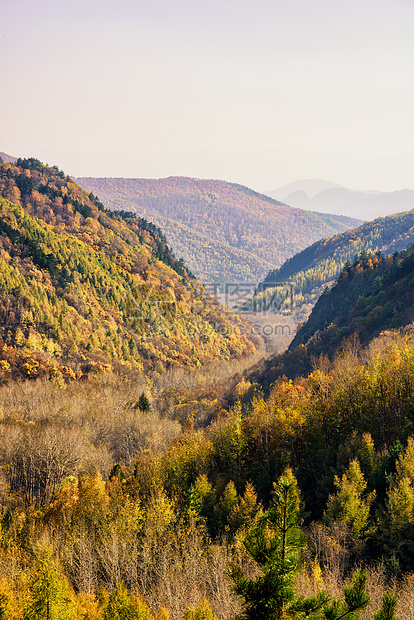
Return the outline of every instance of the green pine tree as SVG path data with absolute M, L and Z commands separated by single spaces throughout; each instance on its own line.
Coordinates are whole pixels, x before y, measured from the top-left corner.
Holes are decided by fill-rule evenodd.
M 356 571 L 351 585 L 344 589 L 344 601 L 330 600 L 325 592 L 321 592 L 315 596 L 306 599 L 298 596 L 294 588 L 294 580 L 300 568 L 300 552 L 304 545 L 304 540 L 299 527 L 299 493 L 296 480 L 289 468 L 279 479 L 276 485 L 272 504 L 269 510 L 250 528 L 243 541 L 246 550 L 261 570 L 261 575 L 252 579 L 245 576 L 240 566 L 234 565 L 230 570 L 230 575 L 234 582 L 235 592 L 244 598 L 244 609 L 238 620 L 285 620 L 289 619 L 330 620 L 356 620 L 359 614 L 368 604 L 369 598 L 365 591 L 367 577 L 364 571 Z
M 351 620 L 356 620 L 369 603 L 369 597 L 366 593 L 367 576 L 364 570 L 358 570 L 354 573 L 351 585 L 344 588 L 344 601 L 334 599 L 324 606 L 321 618 L 328 620 L 340 620 L 344 619 Z
M 68 604 L 68 598 L 69 588 L 67 583 L 56 564 L 52 559 L 50 549 L 40 553 L 37 560 L 37 568 L 32 577 L 30 586 L 31 594 L 31 600 L 25 607 L 23 616 L 24 620 L 67 620 L 74 617 Z
M 243 542 L 246 550 L 261 569 L 261 574 L 253 579 L 246 577 L 239 566 L 233 566 L 230 571 L 230 575 L 234 582 L 235 592 L 244 598 L 244 610 L 239 619 L 252 620 L 277 620 L 291 616 L 299 602 L 294 590 L 294 580 L 300 567 L 300 552 L 303 545 L 303 537 L 298 526 L 299 504 L 299 494 L 296 480 L 291 471 L 287 470 L 279 479 L 275 489 L 272 506 L 247 533 Z M 324 594 L 317 597 L 312 601 L 315 610 L 328 601 Z
M 381 608 L 374 616 L 374 620 L 398 620 L 394 613 L 396 609 L 397 602 L 397 598 L 391 594 L 386 591 L 383 596 L 383 603 Z
M 151 407 L 151 405 L 149 399 L 145 394 L 144 391 L 139 398 L 137 405 L 137 407 L 140 411 L 145 412 L 150 411 Z

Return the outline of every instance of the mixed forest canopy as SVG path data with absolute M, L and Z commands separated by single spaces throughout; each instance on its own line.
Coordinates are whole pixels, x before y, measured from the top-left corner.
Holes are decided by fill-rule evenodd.
M 218 180 L 205 180 L 182 177 L 170 177 L 165 179 L 79 178 L 77 182 L 86 190 L 99 195 L 107 207 L 113 210 L 130 210 L 156 223 L 165 233 L 169 243 L 177 256 L 183 257 L 186 265 L 204 282 L 218 281 L 233 282 L 257 282 L 265 277 L 270 268 L 280 266 L 286 259 L 320 238 L 333 235 L 358 225 L 360 221 L 351 218 L 309 212 L 294 208 L 242 186 Z
M 352 262 L 364 252 L 388 254 L 393 254 L 407 248 L 414 243 L 414 210 L 367 222 L 356 228 L 317 242 L 290 258 L 278 269 L 270 271 L 257 290 L 262 291 L 273 287 L 274 283 L 282 282 L 291 284 L 294 292 L 294 300 L 297 314 L 306 318 L 319 297 L 327 286 L 331 287 L 339 276 L 345 265 Z M 259 295 L 256 301 L 257 305 L 263 303 Z
M 176 260 L 160 230 L 152 223 L 129 212 L 111 212 L 92 194 L 88 194 L 56 167 L 47 167 L 35 159 L 19 160 L 15 163 L 0 164 L 0 304 L 2 351 L 4 362 L 0 380 L 6 381 L 18 375 L 34 378 L 54 371 L 57 364 L 83 371 L 117 368 L 126 372 L 162 371 L 173 365 L 199 365 L 219 359 L 243 358 L 254 352 L 255 347 L 241 332 L 242 323 L 236 315 L 224 311 L 209 297 L 180 260 Z
M 281 355 L 268 359 L 259 370 L 253 370 L 252 374 L 266 390 L 276 378 L 283 376 L 292 378 L 311 372 L 315 360 L 322 356 L 328 359 L 333 357 L 344 343 L 351 341 L 367 346 L 375 338 L 385 331 L 398 329 L 412 324 L 414 320 L 414 249 L 412 248 L 384 256 L 378 251 L 374 254 L 364 251 L 357 255 L 352 263 L 347 262 L 336 283 L 331 290 L 327 288 L 319 298 L 308 319 L 299 328 L 287 351 Z
M 135 407 L 141 387 L 130 381 L 116 382 L 106 379 L 60 387 L 52 382 L 12 383 L 0 390 L 0 406 L 5 415 L 0 423 L 4 438 L 2 451 L 3 513 L 0 553 L 4 561 L 0 594 L 7 618 L 26 618 L 32 608 L 65 609 L 66 618 L 110 618 L 123 609 L 135 610 L 137 618 L 203 618 L 234 619 L 250 599 L 245 587 L 261 578 L 289 577 L 285 587 L 274 586 L 280 605 L 300 611 L 306 599 L 312 607 L 319 601 L 321 613 L 349 611 L 342 588 L 359 583 L 365 598 L 357 617 L 372 619 L 382 605 L 384 592 L 391 591 L 399 619 L 411 618 L 413 565 L 412 534 L 414 519 L 414 440 L 412 431 L 414 388 L 414 332 L 409 328 L 403 333 L 382 334 L 366 350 L 354 345 L 340 349 L 329 364 L 325 359 L 308 374 L 293 382 L 280 378 L 267 396 L 241 376 L 229 393 L 210 390 L 201 397 L 200 384 L 182 381 L 168 392 L 170 414 L 165 413 L 166 393 L 158 383 L 149 392 L 150 409 Z M 296 529 L 288 545 L 293 573 L 277 561 L 280 548 L 277 536 L 277 492 L 287 484 L 294 489 L 291 522 Z M 207 425 L 198 414 L 218 395 L 222 405 Z M 368 582 L 363 579 L 354 569 L 365 565 Z M 182 423 L 170 416 L 184 410 L 187 416 Z M 254 551 L 262 539 L 267 555 Z M 231 570 L 237 587 L 234 593 L 227 571 Z M 263 593 L 257 603 L 267 606 Z M 53 577 L 53 589 L 44 589 Z
M 414 538 L 414 252 L 411 248 L 390 255 L 362 251 L 345 266 L 334 289 L 324 292 L 287 354 L 251 368 L 255 344 L 243 335 L 244 322 L 212 301 L 182 263 L 175 259 L 158 227 L 126 210 L 110 212 L 93 193 L 88 194 L 61 171 L 30 158 L 0 165 L 0 434 L 0 618 L 7 620 L 55 619 L 78 620 L 231 620 L 253 618 L 277 620 L 413 620 Z
M 309 345 L 313 341 L 320 352 L 328 353 L 334 351 L 335 347 L 351 335 L 358 338 L 363 345 L 367 345 L 371 339 L 387 329 L 395 329 L 414 322 L 414 252 L 412 248 L 384 256 L 379 251 L 374 255 L 365 251 L 355 258 L 352 264 L 348 262 L 341 273 L 336 285 L 320 297 L 308 321 L 301 327 L 290 347 L 292 349 L 301 344 Z

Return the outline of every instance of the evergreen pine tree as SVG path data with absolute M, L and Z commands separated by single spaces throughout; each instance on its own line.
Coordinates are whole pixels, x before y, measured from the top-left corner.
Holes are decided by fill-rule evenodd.
M 137 407 L 140 411 L 145 412 L 149 411 L 151 408 L 150 402 L 148 398 L 143 391 L 141 395 L 139 398 L 137 405 Z
M 294 580 L 300 568 L 300 554 L 304 541 L 299 526 L 299 494 L 296 480 L 289 468 L 279 479 L 274 492 L 273 502 L 270 508 L 249 530 L 243 542 L 246 550 L 261 569 L 261 575 L 252 579 L 245 576 L 241 568 L 235 564 L 230 570 L 230 575 L 233 579 L 235 592 L 244 598 L 244 609 L 238 620 L 283 620 L 288 619 L 337 620 L 341 619 L 356 620 L 359 614 L 368 604 L 369 598 L 365 591 L 367 577 L 364 571 L 356 571 L 351 585 L 344 589 L 344 601 L 330 600 L 324 591 L 313 597 L 307 598 L 298 597 L 294 589 Z
M 396 609 L 397 602 L 397 598 L 386 591 L 383 596 L 383 604 L 381 608 L 374 616 L 374 620 L 398 620 L 394 613 Z
M 31 600 L 25 607 L 23 618 L 25 620 L 58 620 L 62 619 L 69 620 L 73 615 L 67 603 L 69 588 L 65 579 L 52 559 L 50 550 L 46 550 L 39 554 L 37 570 L 34 573 L 31 580 Z

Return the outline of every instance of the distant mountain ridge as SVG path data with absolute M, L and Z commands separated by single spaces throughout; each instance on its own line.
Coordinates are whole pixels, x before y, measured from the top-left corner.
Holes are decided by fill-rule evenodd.
M 305 179 L 292 182 L 284 185 L 276 189 L 269 191 L 268 195 L 276 199 L 282 200 L 286 201 L 289 197 L 297 192 L 304 192 L 308 198 L 312 199 L 315 196 L 328 189 L 340 188 L 344 187 L 339 184 L 319 178 L 313 179 Z
M 264 277 L 271 267 L 281 265 L 285 259 L 318 239 L 344 231 L 359 224 L 360 220 L 340 216 L 307 212 L 290 206 L 240 185 L 223 181 L 178 177 L 169 177 L 164 179 L 84 178 L 75 179 L 87 191 L 99 195 L 107 207 L 113 210 L 129 210 L 152 221 L 162 229 L 176 255 L 182 257 L 193 273 L 203 281 L 257 282 Z
M 9 155 L 3 152 L 0 152 L 0 159 L 5 163 L 16 163 L 17 159 L 18 158 Z
M 303 209 L 324 213 L 341 214 L 366 220 L 370 220 L 396 213 L 414 209 L 414 190 L 406 189 L 390 192 L 382 192 L 375 190 L 367 190 L 363 191 L 350 189 L 331 182 L 320 179 L 309 179 L 291 183 L 269 192 L 270 196 L 286 202 L 290 205 Z

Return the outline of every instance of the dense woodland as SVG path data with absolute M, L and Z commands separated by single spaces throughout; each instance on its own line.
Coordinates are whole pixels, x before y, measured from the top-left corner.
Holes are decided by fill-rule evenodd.
M 338 282 L 328 296 L 325 292 L 317 303 L 311 317 L 299 331 L 291 345 L 291 350 L 300 344 L 306 344 L 311 347 L 311 341 L 315 342 L 314 352 L 332 352 L 337 345 L 352 334 L 357 336 L 363 345 L 384 330 L 404 326 L 414 321 L 414 251 L 412 247 L 383 257 L 379 251 L 375 255 L 364 251 L 351 264 L 348 262 L 339 277 Z
M 20 366 L 20 376 L 41 376 L 52 371 L 50 359 L 86 374 L 91 369 L 110 370 L 114 367 L 127 373 L 136 370 L 163 372 L 172 365 L 198 365 L 220 359 L 243 358 L 255 352 L 254 344 L 239 332 L 243 325 L 238 317 L 229 312 L 224 313 L 213 299 L 209 297 L 181 262 L 174 258 L 160 230 L 151 223 L 128 212 L 113 213 L 105 209 L 98 199 L 84 191 L 56 168 L 50 168 L 33 159 L 0 165 L 0 305 L 2 352 L 5 364 L 0 380 L 14 379 Z M 20 364 L 21 357 L 32 352 L 45 356 Z
M 392 256 L 363 253 L 344 269 L 336 287 L 325 293 L 315 308 L 315 330 L 298 332 L 303 341 L 286 355 L 252 368 L 254 345 L 238 333 L 226 333 L 237 319 L 206 298 L 183 264 L 174 260 L 158 230 L 126 213 L 112 216 L 94 195 L 85 195 L 74 183 L 81 212 L 57 195 L 34 207 L 34 193 L 46 185 L 61 192 L 72 183 L 59 170 L 46 168 L 35 159 L 2 165 L 2 193 L 14 191 L 1 201 L 1 282 L 2 318 L 0 416 L 2 447 L 0 454 L 0 619 L 161 620 L 309 619 L 314 620 L 414 620 L 414 328 L 411 317 L 414 261 L 412 249 Z M 173 291 L 184 289 L 203 299 L 195 319 L 187 309 L 184 331 L 214 312 L 226 329 L 215 331 L 218 344 L 197 364 L 174 329 L 178 319 L 171 320 L 169 339 L 183 356 L 157 367 L 160 341 L 152 323 L 142 331 L 136 315 L 122 307 L 116 292 L 135 283 L 153 285 L 161 296 L 167 278 Z M 140 347 L 144 335 L 153 345 L 153 358 L 145 358 Z M 119 337 L 120 353 L 111 357 L 104 347 Z M 24 195 L 24 177 L 39 184 Z M 198 357 L 202 345 L 194 331 L 191 335 Z M 88 344 L 96 332 L 101 334 L 90 351 Z M 112 320 L 114 331 L 98 331 Z M 137 347 L 131 353 L 131 334 Z
M 286 376 L 293 379 L 299 374 L 306 374 L 311 372 L 313 361 L 323 355 L 331 358 L 345 341 L 351 339 L 359 342 L 364 346 L 368 345 L 372 338 L 387 330 L 401 328 L 414 322 L 414 249 L 410 248 L 393 255 L 382 256 L 380 252 L 374 254 L 364 251 L 351 263 L 347 262 L 336 284 L 331 290 L 326 289 L 314 307 L 308 320 L 300 326 L 287 352 L 282 355 L 266 361 L 259 370 L 253 370 L 252 375 L 266 390 L 279 376 Z
M 271 268 L 280 266 L 286 259 L 320 238 L 330 236 L 359 224 L 358 220 L 341 216 L 312 213 L 293 208 L 266 196 L 257 193 L 243 186 L 215 180 L 204 180 L 181 177 L 152 180 L 148 179 L 81 178 L 76 181 L 85 189 L 99 195 L 108 207 L 114 210 L 129 210 L 156 223 L 164 232 L 176 255 L 183 257 L 186 265 L 204 282 L 216 281 L 257 282 L 265 277 Z
M 388 254 L 393 254 L 407 248 L 414 243 L 414 210 L 377 219 L 371 222 L 367 222 L 357 228 L 345 232 L 316 242 L 312 245 L 289 259 L 279 268 L 270 272 L 259 287 L 258 291 L 271 289 L 274 282 L 289 282 L 293 288 L 297 316 L 302 320 L 307 318 L 314 305 L 327 286 L 332 286 L 348 262 L 352 262 L 364 252 Z M 261 305 L 266 302 L 259 293 L 256 303 Z
M 110 618 L 128 608 L 131 618 L 214 618 L 234 618 L 241 610 L 243 599 L 234 593 L 229 572 L 233 565 L 248 579 L 256 579 L 261 571 L 244 543 L 252 527 L 260 528 L 273 503 L 274 484 L 290 466 L 301 492 L 300 523 L 302 536 L 294 587 L 298 595 L 309 597 L 326 590 L 326 596 L 343 599 L 343 589 L 358 566 L 364 566 L 368 575 L 367 591 L 372 601 L 360 617 L 369 619 L 381 605 L 384 590 L 398 596 L 398 618 L 413 618 L 412 596 L 414 499 L 412 405 L 414 394 L 414 334 L 410 330 L 400 334 L 386 334 L 372 341 L 368 350 L 349 344 L 330 363 L 324 358 L 307 377 L 277 381 L 267 398 L 243 377 L 220 386 L 219 373 L 201 376 L 170 376 L 168 385 L 120 381 L 112 375 L 62 387 L 45 380 L 10 384 L 0 390 L 3 439 L 2 460 L 1 599 L 6 618 L 37 617 L 30 611 L 51 605 L 57 618 L 63 605 L 68 618 Z M 211 407 L 212 400 L 218 401 L 206 422 L 202 410 Z

